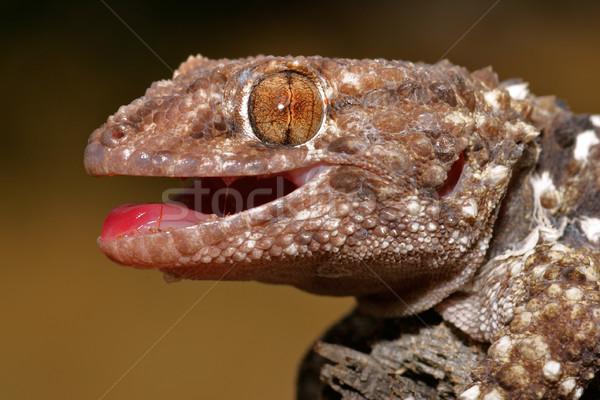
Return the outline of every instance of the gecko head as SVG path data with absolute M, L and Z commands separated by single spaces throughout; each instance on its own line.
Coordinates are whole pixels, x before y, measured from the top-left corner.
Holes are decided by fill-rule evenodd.
M 435 304 L 466 281 L 483 258 L 498 207 L 510 181 L 512 168 L 537 132 L 520 118 L 527 101 L 512 99 L 489 69 L 472 74 L 445 61 L 434 66 L 397 61 L 328 59 L 319 57 L 262 57 L 233 60 L 211 60 L 198 56 L 184 61 L 171 80 L 155 82 L 142 97 L 121 108 L 91 135 L 85 154 L 85 167 L 91 175 L 131 175 L 193 178 L 190 186 L 165 204 L 132 204 L 117 208 L 107 218 L 98 244 L 108 257 L 120 263 L 140 268 L 157 268 L 174 277 L 197 279 L 252 280 L 293 285 L 315 293 L 358 296 L 364 309 L 392 316 L 415 312 Z

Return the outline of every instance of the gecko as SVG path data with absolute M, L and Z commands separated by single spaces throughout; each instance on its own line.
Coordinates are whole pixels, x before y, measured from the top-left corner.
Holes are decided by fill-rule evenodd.
M 247 280 L 290 285 L 319 295 L 354 296 L 361 311 L 386 318 L 399 318 L 434 308 L 445 320 L 475 340 L 491 343 L 487 354 L 457 398 L 471 400 L 579 398 L 599 367 L 600 345 L 600 115 L 576 115 L 552 96 L 535 97 L 521 81 L 500 81 L 490 67 L 472 72 L 444 60 L 433 65 L 380 59 L 357 60 L 316 57 L 268 56 L 215 60 L 191 55 L 175 72 L 172 79 L 154 82 L 142 97 L 122 107 L 90 136 L 85 152 L 85 168 L 92 176 L 115 175 L 157 176 L 189 179 L 188 188 L 158 204 L 125 204 L 108 214 L 98 241 L 100 249 L 114 262 L 142 269 L 157 269 L 176 279 Z

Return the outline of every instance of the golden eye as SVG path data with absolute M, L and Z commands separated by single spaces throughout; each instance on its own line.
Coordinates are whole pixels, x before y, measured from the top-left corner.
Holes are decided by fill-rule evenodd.
M 322 121 L 324 112 L 324 106 L 322 97 L 314 82 L 304 75 L 291 71 L 283 71 L 268 75 L 262 79 L 253 87 L 249 100 L 249 117 L 252 128 L 259 139 L 267 143 L 292 146 L 304 143 L 313 137 L 318 131 Z

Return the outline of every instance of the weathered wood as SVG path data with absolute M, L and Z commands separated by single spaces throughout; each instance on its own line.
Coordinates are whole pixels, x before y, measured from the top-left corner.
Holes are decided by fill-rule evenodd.
M 302 364 L 299 380 L 298 399 L 332 399 L 336 398 L 351 399 L 407 399 L 453 399 L 455 393 L 465 386 L 471 371 L 484 355 L 484 346 L 471 341 L 464 335 L 444 323 L 436 313 L 429 312 L 410 318 L 394 320 L 380 319 L 354 311 L 324 335 Z
M 430 311 L 411 318 L 392 320 L 378 319 L 355 310 L 330 329 L 316 344 L 300 366 L 297 400 L 332 399 L 354 400 L 415 399 L 452 400 L 467 385 L 471 372 L 485 355 L 487 345 L 475 342 L 445 322 L 436 314 Z M 587 389 L 582 399 L 600 399 L 599 380 L 595 379 Z

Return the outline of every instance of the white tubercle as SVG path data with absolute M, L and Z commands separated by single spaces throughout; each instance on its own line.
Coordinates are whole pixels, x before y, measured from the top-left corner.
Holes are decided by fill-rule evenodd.
M 512 98 L 516 100 L 524 100 L 529 94 L 528 83 L 517 83 L 519 84 L 514 84 L 506 87 L 506 89 L 511 97 Z
M 591 217 L 583 216 L 579 222 L 580 226 L 588 240 L 594 243 L 600 244 L 600 219 Z
M 589 155 L 590 149 L 593 145 L 600 144 L 600 141 L 593 130 L 588 130 L 579 134 L 576 139 L 576 143 L 574 151 L 574 158 L 578 161 L 585 161 Z

